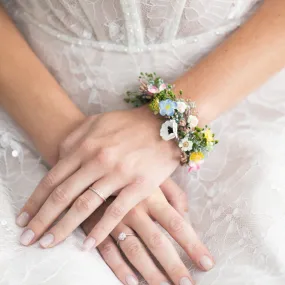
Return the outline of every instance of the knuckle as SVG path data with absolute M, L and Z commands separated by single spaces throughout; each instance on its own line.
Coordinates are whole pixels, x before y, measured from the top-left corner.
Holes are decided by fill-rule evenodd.
M 193 254 L 198 251 L 199 251 L 199 243 L 197 242 L 189 242 L 188 244 L 187 242 L 186 248 L 187 248 L 189 253 L 192 254 Z
M 77 211 L 81 212 L 85 212 L 90 210 L 90 201 L 87 197 L 82 195 L 83 196 L 77 197 L 79 198 L 75 201 L 74 205 Z
M 89 138 L 85 139 L 81 144 L 81 150 L 84 152 L 89 152 L 93 150 L 95 145 L 95 143 L 93 139 Z
M 175 265 L 171 265 L 168 270 L 170 276 L 181 276 L 184 270 L 183 271 L 183 267 L 176 264 Z
M 129 242 L 126 248 L 126 253 L 130 258 L 134 258 L 138 256 L 140 254 L 141 250 L 141 246 L 139 242 L 137 241 L 131 241 L 133 242 Z
M 51 195 L 52 201 L 56 204 L 62 204 L 68 202 L 68 199 L 65 189 L 60 186 L 56 187 L 54 191 L 53 191 Z
M 27 202 L 24 208 L 27 209 L 33 209 L 38 207 L 38 203 L 37 202 L 34 198 L 30 197 Z
M 97 155 L 96 158 L 98 162 L 106 167 L 111 167 L 113 163 L 113 157 L 110 149 L 106 148 L 103 148 L 99 150 Z
M 157 232 L 152 234 L 151 235 L 149 241 L 149 245 L 151 249 L 156 249 L 163 246 L 164 242 L 163 241 L 162 234 Z
M 136 219 L 138 216 L 139 218 L 140 212 L 137 208 L 138 207 L 136 207 L 132 209 L 128 212 L 127 217 L 130 219 Z
M 128 164 L 129 163 L 123 162 L 119 162 L 121 163 L 118 163 L 116 171 L 120 176 L 121 177 L 128 177 L 130 173 L 130 168 Z
M 102 246 L 100 250 L 101 252 L 101 253 L 105 259 L 108 259 L 114 255 L 115 249 L 114 245 L 110 242 L 105 242 Z
M 124 215 L 124 208 L 119 205 L 110 205 L 107 210 L 107 214 L 108 214 L 112 217 L 116 219 L 119 219 L 123 217 Z
M 170 231 L 175 232 L 181 232 L 179 231 L 183 230 L 184 222 L 182 218 L 183 217 L 174 216 L 176 217 L 172 217 L 169 221 L 169 225 Z
M 32 229 L 36 229 L 36 231 L 40 231 L 45 228 L 47 227 L 46 223 L 41 215 L 38 215 L 33 218 L 35 219 L 32 219 L 28 225 L 28 227 Z
M 144 176 L 140 175 L 141 176 L 137 176 L 134 181 L 134 184 L 138 186 L 144 185 L 146 182 L 146 178 Z
M 56 182 L 56 177 L 53 171 L 51 171 L 43 178 L 42 183 L 44 187 L 45 188 L 50 189 L 48 188 L 53 188 Z

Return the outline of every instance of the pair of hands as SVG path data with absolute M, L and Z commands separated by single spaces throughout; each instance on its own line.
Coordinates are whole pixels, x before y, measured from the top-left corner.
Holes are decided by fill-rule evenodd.
M 179 163 L 180 152 L 174 142 L 164 142 L 159 136 L 159 130 L 161 123 L 145 106 L 137 109 L 107 113 L 90 117 L 63 142 L 60 149 L 60 158 L 58 162 L 41 181 L 23 208 L 17 219 L 17 224 L 21 226 L 27 226 L 20 239 L 22 245 L 29 245 L 33 243 L 46 233 L 39 242 L 44 247 L 52 247 L 64 240 L 67 236 L 85 220 L 103 203 L 103 199 L 87 188 L 91 186 L 98 190 L 106 198 L 118 192 L 118 196 L 109 204 L 101 218 L 89 232 L 88 236 L 84 243 L 85 249 L 90 249 L 100 245 L 123 219 L 126 214 L 140 202 L 151 196 L 154 192 L 171 174 Z M 68 211 L 57 224 L 51 227 L 54 222 L 66 209 Z
M 128 213 L 122 221 L 98 247 L 99 251 L 106 262 L 123 284 L 133 285 L 138 284 L 136 276 L 131 268 L 126 262 L 122 255 L 123 254 L 128 260 L 144 278 L 148 284 L 170 285 L 167 276 L 172 280 L 174 284 L 185 285 L 190 285 L 194 283 L 187 269 L 181 260 L 171 241 L 163 234 L 157 223 L 167 231 L 172 237 L 185 251 L 188 255 L 198 266 L 201 270 L 209 270 L 213 267 L 213 262 L 208 251 L 198 238 L 190 224 L 186 222 L 174 207 L 171 206 L 159 188 L 149 197 L 140 203 Z M 186 200 L 178 193 L 183 193 L 173 181 L 167 180 L 162 188 L 164 193 L 168 194 L 169 189 L 176 194 L 173 201 L 184 213 Z M 83 230 L 88 234 L 99 220 L 110 203 L 111 198 L 105 203 L 82 224 Z M 123 232 L 129 234 L 135 233 L 135 236 L 129 236 L 123 241 L 116 245 L 119 234 Z M 160 267 L 158 267 L 155 261 L 159 261 Z M 164 272 L 159 269 L 163 268 Z
M 24 245 L 29 245 L 42 236 L 59 216 L 67 209 L 66 213 L 56 225 L 50 228 L 48 232 L 53 238 L 48 247 L 54 246 L 63 240 L 86 219 L 105 201 L 88 188 L 91 186 L 99 191 L 106 199 L 117 192 L 118 196 L 109 206 L 100 220 L 88 235 L 85 244 L 91 246 L 90 238 L 93 242 L 92 248 L 99 245 L 111 232 L 114 228 L 133 207 L 151 195 L 172 173 L 179 163 L 180 152 L 174 142 L 165 142 L 158 136 L 161 123 L 159 119 L 153 115 L 147 107 L 140 108 L 126 111 L 120 111 L 91 116 L 62 143 L 60 150 L 60 158 L 58 162 L 41 181 L 23 208 L 18 219 L 18 224 L 26 226 L 29 231 L 25 231 L 20 240 Z

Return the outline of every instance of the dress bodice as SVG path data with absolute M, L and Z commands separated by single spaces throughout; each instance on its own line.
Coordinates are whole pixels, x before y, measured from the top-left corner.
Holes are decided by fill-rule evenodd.
M 0 0 L 5 2 L 11 6 L 12 11 L 18 10 L 25 13 L 44 28 L 51 29 L 60 36 L 110 43 L 127 47 L 143 48 L 148 45 L 165 43 L 201 34 L 219 27 L 227 25 L 233 21 L 241 18 L 249 12 L 259 0 L 141 0 L 42 0 L 38 1 L 24 0 Z
M 0 0 L 6 7 L 32 49 L 77 106 L 87 115 L 121 109 L 130 107 L 123 100 L 126 90 L 137 90 L 137 75 L 141 72 L 155 72 L 168 82 L 172 82 L 183 73 L 194 67 L 197 62 L 237 29 L 255 9 L 258 0 Z M 189 215 L 195 230 L 217 260 L 215 268 L 207 273 L 197 270 L 179 247 L 180 256 L 199 285 L 285 285 L 285 279 L 285 231 L 284 227 L 285 209 L 285 150 L 283 145 L 285 140 L 285 70 L 234 108 L 213 122 L 212 126 L 220 141 L 215 150 L 205 162 L 202 169 L 192 176 L 182 169 L 177 170 L 173 179 L 188 193 Z M 98 253 L 93 252 L 89 254 L 78 249 L 84 239 L 79 229 L 59 246 L 43 252 L 38 246 L 21 247 L 18 241 L 20 230 L 14 223 L 15 217 L 40 180 L 47 172 L 32 144 L 21 129 L 0 106 L 0 285 L 14 284 L 29 285 L 79 285 L 117 285 L 118 283 Z M 230 70 L 231 64 L 223 72 Z

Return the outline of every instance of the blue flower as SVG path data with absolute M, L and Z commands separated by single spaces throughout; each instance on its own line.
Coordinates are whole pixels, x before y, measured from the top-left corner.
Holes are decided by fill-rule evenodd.
M 177 107 L 177 103 L 176 102 L 169 99 L 161 101 L 160 100 L 159 107 L 160 111 L 160 115 L 165 116 L 173 116 L 176 108 Z

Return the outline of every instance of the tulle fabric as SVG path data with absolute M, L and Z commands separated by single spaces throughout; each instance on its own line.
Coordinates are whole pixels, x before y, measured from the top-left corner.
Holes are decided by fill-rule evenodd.
M 5 6 L 34 51 L 82 111 L 87 115 L 130 107 L 123 102 L 124 92 L 136 88 L 138 72 L 156 72 L 167 81 L 172 82 L 197 62 L 236 29 L 255 11 L 259 1 L 247 0 L 207 0 L 182 1 L 144 0 L 140 1 L 124 0 L 59 0 L 30 1 L 26 0 L 2 0 Z M 285 281 L 284 247 L 285 229 L 284 225 L 285 207 L 284 175 L 285 139 L 285 69 L 259 89 L 214 122 L 212 126 L 220 141 L 215 150 L 205 162 L 201 171 L 190 175 L 182 168 L 178 169 L 173 177 L 187 193 L 190 210 L 189 216 L 195 229 L 214 255 L 217 263 L 214 269 L 207 273 L 199 272 L 178 246 L 178 251 L 199 285 L 247 285 L 260 284 L 283 285 Z M 15 216 L 47 169 L 29 139 L 4 111 L 0 111 L 0 284 L 22 284 L 26 285 L 41 284 L 120 284 L 96 251 L 89 253 L 81 252 L 80 248 L 84 235 L 79 228 L 69 238 L 58 247 L 47 250 L 40 249 L 37 244 L 28 248 L 19 245 L 18 238 L 21 231 L 14 223 Z

